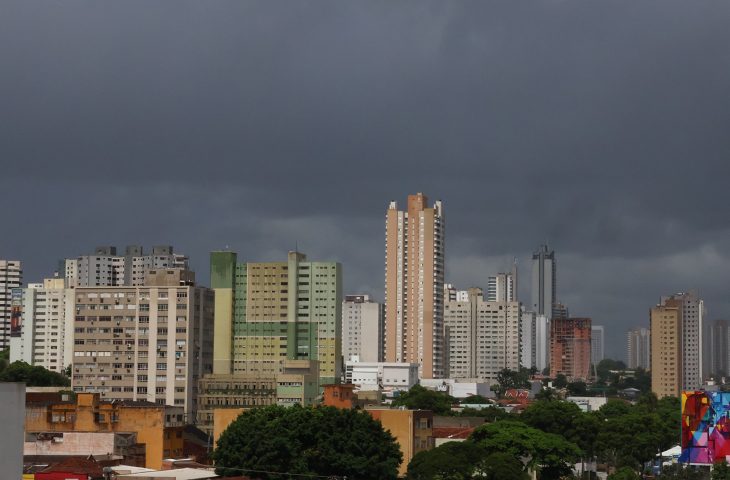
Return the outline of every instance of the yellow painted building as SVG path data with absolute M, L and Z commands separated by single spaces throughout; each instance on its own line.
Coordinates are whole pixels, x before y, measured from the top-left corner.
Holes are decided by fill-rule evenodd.
M 682 322 L 681 303 L 669 299 L 664 305 L 658 305 L 650 310 L 651 374 L 651 383 L 652 391 L 659 398 L 670 396 L 679 397 L 682 386 L 682 354 L 681 350 L 682 328 Z
M 40 403 L 26 403 L 25 434 L 38 433 L 88 432 L 93 433 L 135 433 L 137 442 L 145 445 L 145 467 L 153 469 L 161 469 L 163 458 L 183 455 L 182 443 L 183 439 L 182 431 L 184 424 L 183 408 L 177 407 L 168 407 L 147 402 L 133 401 L 102 401 L 98 393 L 79 393 L 74 401 L 48 401 Z
M 433 412 L 425 410 L 406 410 L 382 408 L 366 408 L 367 413 L 380 422 L 385 430 L 390 432 L 399 444 L 403 457 L 402 462 L 399 467 L 399 476 L 406 475 L 408 465 L 412 459 L 418 452 L 434 448 L 433 425 Z

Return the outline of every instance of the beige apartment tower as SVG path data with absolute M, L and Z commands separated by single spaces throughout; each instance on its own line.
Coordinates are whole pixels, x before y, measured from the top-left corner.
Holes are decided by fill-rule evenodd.
M 407 210 L 399 210 L 395 201 L 390 203 L 386 217 L 385 313 L 385 361 L 390 362 L 418 363 L 420 378 L 443 378 L 445 371 L 445 358 L 443 312 L 444 250 L 444 219 L 441 201 L 436 201 L 431 208 L 427 206 L 427 197 L 421 193 L 408 196 Z
M 668 299 L 650 310 L 651 372 L 651 383 L 652 391 L 660 398 L 671 396 L 678 397 L 682 386 L 682 357 L 681 353 L 682 335 L 682 305 L 680 301 Z

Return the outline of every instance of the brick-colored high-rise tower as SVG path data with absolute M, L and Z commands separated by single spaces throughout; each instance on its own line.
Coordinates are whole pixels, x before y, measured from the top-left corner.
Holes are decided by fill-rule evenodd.
M 427 206 L 428 200 L 424 194 L 408 195 L 407 211 L 399 210 L 395 201 L 391 202 L 387 211 L 386 230 L 385 300 L 386 308 L 386 361 L 418 363 L 420 378 L 440 378 L 444 376 L 443 284 L 444 278 L 444 219 L 441 201 L 436 201 L 432 207 Z

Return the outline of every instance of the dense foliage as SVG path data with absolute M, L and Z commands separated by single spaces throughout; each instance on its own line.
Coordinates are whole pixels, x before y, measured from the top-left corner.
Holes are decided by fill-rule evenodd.
M 16 361 L 6 366 L 0 373 L 0 382 L 23 382 L 28 386 L 38 387 L 47 386 L 70 386 L 70 379 L 63 375 L 46 369 L 40 366 L 33 366 L 21 361 Z
M 393 407 L 403 406 L 409 409 L 414 409 L 429 410 L 438 415 L 448 415 L 451 411 L 452 405 L 456 404 L 456 400 L 445 393 L 426 389 L 420 385 L 414 385 L 408 392 L 400 392 L 400 394 L 392 403 Z
M 219 475 L 241 475 L 247 472 L 270 472 L 330 476 L 345 476 L 350 480 L 395 479 L 402 455 L 392 435 L 368 414 L 358 410 L 344 410 L 331 407 L 306 408 L 298 406 L 290 407 L 268 406 L 247 411 L 240 415 L 222 434 L 212 455 Z M 264 480 L 290 477 L 269 473 L 256 473 L 256 477 Z

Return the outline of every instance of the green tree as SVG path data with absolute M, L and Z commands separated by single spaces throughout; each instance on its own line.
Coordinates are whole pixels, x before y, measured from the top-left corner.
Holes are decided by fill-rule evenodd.
M 661 474 L 656 477 L 659 480 L 709 480 L 709 475 L 704 471 L 690 467 L 686 467 L 681 464 L 675 464 L 663 468 Z
M 490 453 L 499 452 L 509 454 L 515 458 L 526 459 L 528 468 L 540 470 L 540 479 L 545 480 L 557 479 L 570 474 L 572 470 L 572 463 L 580 457 L 581 451 L 576 445 L 566 440 L 561 436 L 544 432 L 533 428 L 521 422 L 511 421 L 501 421 L 479 427 L 470 435 L 470 440 L 482 446 Z
M 403 392 L 392 402 L 392 406 L 403 406 L 409 409 L 414 409 L 429 410 L 440 415 L 447 415 L 451 413 L 451 407 L 457 402 L 454 398 L 445 393 L 426 389 L 420 385 L 414 385 L 409 391 Z
M 375 479 L 395 480 L 402 455 L 392 435 L 388 432 L 366 412 L 325 407 L 314 408 L 297 406 L 289 407 L 269 406 L 245 411 L 223 432 L 212 455 L 216 465 L 216 473 L 225 476 L 245 474 L 249 470 L 325 476 L 345 476 L 349 479 L 366 480 Z M 288 476 L 266 473 L 256 473 L 256 477 L 264 480 L 289 478 Z
M 468 480 L 473 479 L 477 464 L 486 456 L 486 449 L 472 442 L 464 442 L 448 442 L 433 449 L 419 452 L 412 459 L 408 466 L 407 477 L 410 480 Z
M 622 467 L 614 473 L 608 476 L 608 480 L 640 480 L 640 476 L 630 467 Z
M 714 464 L 712 473 L 711 480 L 730 480 L 730 468 L 726 462 L 722 461 Z
M 9 348 L 7 348 L 1 351 L 0 352 L 0 372 L 1 372 L 6 369 L 9 364 Z
M 478 409 L 467 407 L 461 411 L 460 416 L 465 417 L 482 417 L 491 422 L 511 418 L 512 416 L 503 409 L 496 406 L 489 406 L 489 407 Z
M 501 452 L 496 452 L 488 455 L 484 460 L 479 463 L 477 468 L 478 474 L 474 476 L 474 480 L 502 480 L 506 479 L 515 480 L 525 480 L 529 479 L 529 475 L 524 471 L 524 467 L 521 461 L 512 455 Z
M 581 381 L 574 381 L 576 382 L 571 382 L 567 384 L 567 389 L 569 394 L 575 396 L 586 396 L 588 392 L 587 386 L 585 382 Z
M 612 379 L 613 373 L 612 375 L 611 371 L 618 371 L 625 370 L 626 366 L 624 362 L 611 359 L 603 359 L 597 364 L 596 369 L 597 379 L 598 383 L 609 383 Z
M 510 389 L 522 389 L 530 387 L 530 377 L 534 372 L 534 370 L 523 367 L 516 371 L 504 368 L 497 374 L 498 390 L 499 396 L 504 395 L 505 392 Z
M 480 395 L 471 395 L 466 398 L 459 401 L 460 404 L 478 404 L 480 405 L 487 404 L 491 403 L 490 400 Z
M 563 373 L 557 375 L 553 383 L 554 387 L 559 389 L 566 388 L 568 383 L 567 378 Z
M 662 450 L 661 422 L 657 414 L 636 412 L 632 411 L 631 413 L 605 419 L 596 439 L 596 450 L 599 457 L 616 466 L 629 466 L 633 468 L 639 468 L 646 462 L 654 458 L 657 453 Z
M 0 374 L 0 381 L 5 382 L 23 382 L 28 386 L 70 386 L 70 382 L 69 378 L 61 374 L 46 369 L 40 366 L 33 366 L 21 361 L 16 361 L 7 366 Z

